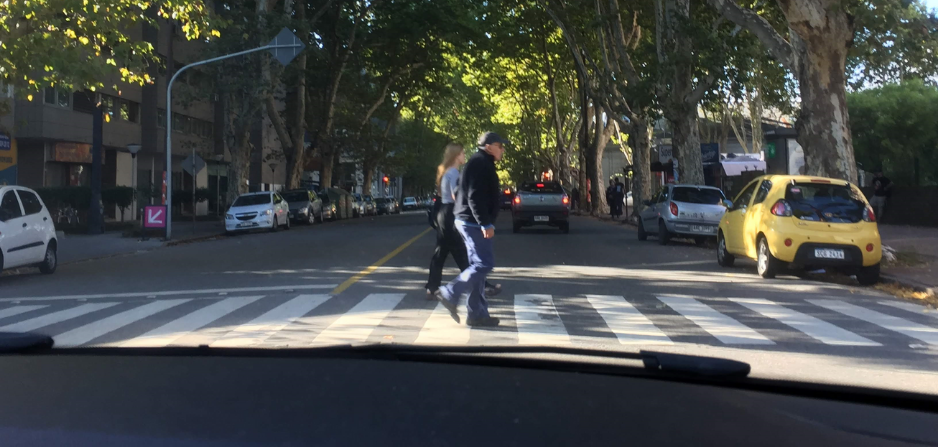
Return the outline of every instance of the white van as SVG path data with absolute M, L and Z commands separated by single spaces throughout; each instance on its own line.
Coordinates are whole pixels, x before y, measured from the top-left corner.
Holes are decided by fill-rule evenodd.
M 36 192 L 28 188 L 17 186 L 1 186 L 0 191 L 0 270 L 25 266 L 38 266 L 41 272 L 48 274 L 53 273 L 57 266 L 57 243 L 53 220 L 48 210 Z

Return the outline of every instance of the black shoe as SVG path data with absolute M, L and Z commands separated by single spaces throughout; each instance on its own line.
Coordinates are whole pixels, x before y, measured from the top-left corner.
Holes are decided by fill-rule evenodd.
M 495 296 L 501 293 L 502 288 L 501 284 L 497 284 L 493 285 L 488 283 L 486 283 L 485 288 L 485 293 L 486 297 Z
M 456 305 L 451 302 L 443 296 L 439 290 L 438 290 L 433 293 L 434 298 L 438 301 L 449 311 L 451 316 L 455 320 L 456 324 L 461 322 L 460 318 L 458 314 Z
M 487 317 L 484 317 L 472 319 L 467 319 L 467 325 L 475 327 L 497 327 L 501 321 L 498 318 L 490 316 Z
M 436 290 L 430 291 L 432 290 L 427 289 L 426 292 L 426 298 L 428 301 L 432 301 L 437 299 L 435 296 Z

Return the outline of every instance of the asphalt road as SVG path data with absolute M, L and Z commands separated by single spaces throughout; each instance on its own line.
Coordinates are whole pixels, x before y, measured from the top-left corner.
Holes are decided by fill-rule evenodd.
M 505 214 L 496 233 L 496 269 L 491 280 L 503 284 L 503 293 L 490 299 L 491 312 L 503 320 L 500 328 L 472 329 L 457 324 L 434 302 L 426 300 L 423 288 L 434 240 L 422 212 L 295 227 L 285 232 L 248 234 L 61 266 L 53 276 L 30 273 L 0 277 L 0 331 L 36 331 L 53 335 L 58 346 L 157 346 L 182 345 L 291 347 L 364 342 L 491 345 L 544 344 L 630 350 L 645 349 L 727 357 L 751 362 L 755 376 L 902 389 L 938 394 L 938 315 L 870 289 L 785 276 L 772 281 L 757 277 L 753 263 L 739 262 L 735 269 L 723 269 L 716 265 L 714 250 L 679 241 L 663 247 L 653 240 L 638 242 L 634 232 L 620 225 L 573 217 L 570 235 L 546 228 L 512 234 Z M 443 277 L 452 278 L 457 270 L 449 267 Z

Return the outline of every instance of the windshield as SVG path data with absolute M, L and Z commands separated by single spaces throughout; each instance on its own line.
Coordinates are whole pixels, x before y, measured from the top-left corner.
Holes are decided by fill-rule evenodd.
M 866 207 L 864 202 L 851 187 L 842 185 L 809 183 L 795 183 L 786 187 L 785 198 L 792 208 L 792 214 L 797 218 L 802 220 L 841 223 L 856 223 L 861 221 Z
M 259 205 L 272 203 L 272 196 L 268 194 L 252 194 L 238 197 L 231 206 L 234 207 L 239 207 Z
M 609 352 L 663 349 L 753 362 L 753 370 L 812 382 L 938 390 L 938 269 L 938 0 L 744 0 L 650 1 L 520 0 L 204 1 L 0 1 L 0 332 L 49 333 L 58 347 L 185 346 L 286 349 L 370 343 L 433 346 L 575 346 Z
M 704 188 L 674 187 L 671 201 L 695 204 L 720 205 L 726 198 L 720 190 Z
M 295 191 L 293 192 L 286 192 L 282 194 L 283 198 L 289 202 L 295 202 L 306 201 L 310 200 L 310 196 L 308 192 L 302 191 Z

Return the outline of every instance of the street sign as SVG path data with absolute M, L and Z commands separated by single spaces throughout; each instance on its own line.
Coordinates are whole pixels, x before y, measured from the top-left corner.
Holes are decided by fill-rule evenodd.
M 149 206 L 145 206 L 144 221 L 144 228 L 165 228 L 166 224 L 166 205 L 151 205 Z
M 191 155 L 182 161 L 182 168 L 189 174 L 194 176 L 198 174 L 201 170 L 205 168 L 206 164 L 204 160 L 200 156 L 196 155 Z
M 305 44 L 298 38 L 287 28 L 283 28 L 280 32 L 268 45 L 271 46 L 278 46 L 281 48 L 272 48 L 268 50 L 281 64 L 285 66 L 291 62 L 297 55 L 305 49 Z

